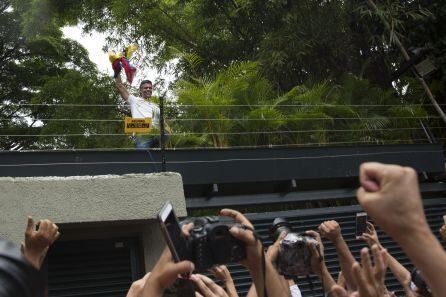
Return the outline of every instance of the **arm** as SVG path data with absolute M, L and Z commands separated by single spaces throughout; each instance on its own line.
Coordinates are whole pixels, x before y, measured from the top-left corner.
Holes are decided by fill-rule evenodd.
M 318 241 L 319 245 L 319 252 L 317 247 L 310 243 L 309 247 L 312 255 L 311 262 L 312 269 L 314 273 L 318 276 L 319 280 L 323 283 L 325 292 L 330 292 L 336 283 L 331 275 L 328 270 L 324 260 L 324 247 L 321 239 L 319 233 L 311 230 L 306 232 L 306 234 L 314 238 Z
M 174 264 L 170 250 L 166 247 L 160 257 L 160 258 L 156 264 L 148 277 L 145 281 L 142 292 L 137 296 L 142 297 L 159 297 L 163 296 L 164 290 L 171 285 L 172 285 L 177 278 L 179 274 L 190 273 L 194 270 L 194 266 L 192 262 L 188 261 L 182 261 Z
M 231 234 L 236 238 L 240 240 L 245 244 L 246 254 L 247 255 L 246 259 L 242 260 L 240 264 L 247 268 L 251 275 L 256 291 L 258 297 L 263 297 L 264 295 L 265 282 L 262 271 L 262 261 L 263 247 L 261 242 L 255 238 L 254 233 L 248 229 L 243 229 L 235 226 L 230 229 Z M 238 223 L 253 229 L 253 225 L 251 223 L 244 215 L 239 212 L 235 210 L 229 209 L 222 209 L 220 212 L 221 215 L 231 217 Z
M 279 250 L 280 241 L 286 236 L 286 232 L 282 232 L 278 237 L 274 244 L 269 247 L 265 255 L 266 272 L 266 276 L 267 292 L 269 296 L 278 296 L 280 292 L 283 297 L 291 296 L 290 287 L 287 280 L 281 275 L 279 273 L 275 266 Z
M 345 289 L 338 285 L 334 285 L 331 291 L 331 296 L 342 297 L 379 297 L 390 296 L 384 284 L 385 275 L 387 267 L 384 254 L 385 250 L 380 249 L 375 245 L 372 247 L 373 259 L 374 257 L 373 265 L 369 254 L 369 250 L 365 248 L 361 250 L 361 265 L 357 262 L 353 263 L 352 269 L 354 272 L 355 283 L 358 290 L 350 294 Z
M 432 291 L 434 296 L 443 296 L 446 291 L 446 283 L 444 279 L 446 272 L 446 253 L 431 231 L 426 219 L 418 186 L 417 173 L 411 168 L 371 162 L 362 164 L 360 168 L 360 180 L 361 186 L 356 194 L 359 202 L 376 223 L 400 245 L 416 267 L 420 270 Z
M 385 254 L 387 262 L 390 269 L 403 287 L 410 285 L 411 277 L 410 272 L 397 260 L 389 253 L 387 251 Z M 367 221 L 368 228 L 367 226 L 367 233 L 364 233 L 363 236 L 364 240 L 366 241 L 370 248 L 375 244 L 381 249 L 384 249 L 380 242 L 375 228 L 373 224 Z
M 43 220 L 39 222 L 39 226 L 37 231 L 35 230 L 36 226 L 33 221 L 32 217 L 28 217 L 27 227 L 25 233 L 25 241 L 21 245 L 21 249 L 22 253 L 27 259 L 35 268 L 40 269 L 49 248 L 57 239 L 60 235 L 58 228 L 56 224 L 49 220 Z
M 352 266 L 355 262 L 355 260 L 343 238 L 339 224 L 335 221 L 324 221 L 319 227 L 322 236 L 328 239 L 335 245 L 339 259 L 340 266 L 344 276 L 347 283 L 347 287 L 351 290 L 355 290 L 356 286 L 354 280 Z
M 126 101 L 128 100 L 129 94 L 128 90 L 127 89 L 122 82 L 121 76 L 119 75 L 118 75 L 115 81 L 118 92 L 122 98 Z

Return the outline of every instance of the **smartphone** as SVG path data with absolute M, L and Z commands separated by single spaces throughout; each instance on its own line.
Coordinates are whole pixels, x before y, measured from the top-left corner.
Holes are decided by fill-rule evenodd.
M 179 262 L 187 259 L 187 244 L 186 239 L 183 234 L 180 226 L 179 221 L 170 202 L 166 202 L 158 215 L 158 219 L 160 224 L 161 230 L 175 262 Z
M 365 234 L 367 230 L 367 213 L 365 212 L 359 212 L 361 213 L 356 213 L 356 239 L 360 239 L 364 232 Z

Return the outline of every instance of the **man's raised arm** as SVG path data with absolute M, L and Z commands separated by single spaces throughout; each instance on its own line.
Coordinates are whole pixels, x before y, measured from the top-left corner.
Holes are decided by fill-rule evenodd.
M 116 86 L 119 93 L 122 98 L 126 101 L 127 101 L 129 97 L 129 93 L 127 89 L 122 82 L 121 76 L 119 75 L 118 75 L 115 81 L 116 82 Z

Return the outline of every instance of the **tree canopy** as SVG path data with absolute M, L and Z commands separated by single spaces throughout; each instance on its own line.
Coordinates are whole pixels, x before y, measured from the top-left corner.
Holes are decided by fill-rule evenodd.
M 117 121 L 127 112 L 113 91 L 112 81 L 98 73 L 80 45 L 62 37 L 60 27 L 67 25 L 82 24 L 85 31 L 97 30 L 108 34 L 108 46 L 115 47 L 136 41 L 142 49 L 138 58 L 148 66 L 162 69 L 174 59 L 178 81 L 173 85 L 174 103 L 169 115 L 177 132 L 185 135 L 172 138 L 171 145 L 187 144 L 221 146 L 255 144 L 319 143 L 346 142 L 350 139 L 378 143 L 402 138 L 417 139 L 425 137 L 418 130 L 421 124 L 436 127 L 444 124 L 435 119 L 436 114 L 426 102 L 424 93 L 413 79 L 410 70 L 395 77 L 404 60 L 394 43 L 396 36 L 410 49 L 426 48 L 438 69 L 428 77 L 430 86 L 440 103 L 445 103 L 445 34 L 446 3 L 430 0 L 405 1 L 389 0 L 376 0 L 377 11 L 369 7 L 366 1 L 293 1 L 273 0 L 265 1 L 243 0 L 131 0 L 127 1 L 83 0 L 76 1 L 60 0 L 10 1 L 2 10 L 1 25 L 3 44 L 2 54 L 7 63 L 3 63 L 1 97 L 3 101 L 2 116 L 11 120 L 2 123 L 5 131 L 24 134 L 71 134 L 54 138 L 3 138 L 2 145 L 6 150 L 15 147 L 44 148 L 126 147 L 131 145 Z M 67 117 L 110 120 L 107 124 L 90 121 L 56 121 Z M 78 109 L 61 105 L 66 102 L 101 106 Z M 273 134 L 277 131 L 309 130 L 317 132 Z M 233 134 L 249 131 L 265 132 L 259 135 Z M 391 30 L 386 29 L 380 17 L 390 22 Z M 344 105 L 383 105 L 364 108 Z M 239 109 L 210 105 L 239 105 Z M 218 119 L 203 124 L 198 118 Z M 91 136 L 95 134 L 109 134 L 117 137 Z M 337 120 L 337 118 L 357 118 L 357 120 Z M 27 106 L 23 103 L 48 104 Z M 287 104 L 298 108 L 286 108 Z M 335 133 L 328 130 L 344 130 Z
M 99 132 L 114 133 L 121 130 L 109 125 L 105 127 L 96 123 L 71 120 L 63 122 L 63 119 L 93 119 L 97 118 L 110 119 L 122 118 L 124 108 L 120 107 L 108 108 L 85 108 L 63 107 L 67 104 L 112 104 L 118 102 L 117 97 L 112 90 L 111 78 L 101 76 L 95 66 L 88 58 L 88 54 L 82 46 L 73 40 L 63 38 L 59 27 L 50 21 L 36 30 L 28 21 L 33 20 L 25 18 L 33 11 L 22 10 L 22 6 L 13 6 L 6 1 L 0 9 L 0 29 L 2 33 L 0 39 L 0 66 L 1 134 L 10 136 L 0 137 L 0 148 L 5 149 L 19 149 L 72 148 L 126 146 L 126 138 L 100 138 L 91 136 Z

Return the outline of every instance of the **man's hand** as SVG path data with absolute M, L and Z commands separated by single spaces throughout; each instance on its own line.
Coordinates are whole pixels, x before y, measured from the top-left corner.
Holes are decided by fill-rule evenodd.
M 144 286 L 144 291 L 142 295 L 144 297 L 161 297 L 165 289 L 171 285 L 172 285 L 179 275 L 187 273 L 192 273 L 194 269 L 194 264 L 189 261 L 183 261 L 176 263 L 173 261 L 172 256 L 170 250 L 166 247 L 163 252 L 155 266 L 151 272 Z
M 279 251 L 280 242 L 286 237 L 287 233 L 284 231 L 281 232 L 281 233 L 273 244 L 269 246 L 265 255 L 265 259 L 271 263 L 275 266 L 277 259 L 277 258 Z
M 321 276 L 325 264 L 324 261 L 324 248 L 320 235 L 316 232 L 312 230 L 308 231 L 306 231 L 306 234 L 316 239 L 319 244 L 319 249 L 313 242 L 309 243 L 309 248 L 311 252 L 312 255 L 311 260 L 311 266 L 313 271 L 316 275 Z
M 232 279 L 231 275 L 229 271 L 225 265 L 218 265 L 210 269 L 211 273 L 220 280 L 224 282 L 232 281 Z
M 236 226 L 235 226 L 230 229 L 231 234 L 236 238 L 244 242 L 246 248 L 246 252 L 247 258 L 240 263 L 252 272 L 261 268 L 261 262 L 263 250 L 262 244 L 254 235 L 253 231 L 246 229 L 242 229 Z M 221 215 L 231 217 L 238 223 L 253 229 L 253 225 L 251 223 L 244 215 L 239 212 L 235 210 L 229 209 L 222 209 L 220 213 Z
M 387 267 L 384 255 L 385 251 L 384 249 L 379 249 L 377 245 L 372 246 L 372 251 L 375 265 L 372 265 L 368 248 L 361 249 L 361 260 L 362 268 L 357 262 L 353 264 L 353 268 L 358 291 L 348 294 L 345 289 L 338 285 L 334 286 L 331 292 L 333 296 L 340 297 L 359 297 L 357 296 L 366 297 L 380 297 L 389 296 L 389 295 L 384 284 L 384 279 Z
M 441 228 L 440 227 L 439 232 L 443 240 L 446 241 L 446 224 L 443 224 Z
M 375 228 L 373 224 L 369 222 L 367 222 L 367 231 L 361 237 L 362 239 L 366 241 L 366 242 L 370 247 L 374 245 L 375 244 L 379 246 L 381 249 L 381 244 L 380 244 L 378 236 Z
M 220 212 L 221 215 L 231 217 L 238 223 L 252 229 L 252 230 L 242 228 L 235 226 L 230 229 L 231 234 L 236 238 L 240 240 L 245 244 L 246 258 L 239 263 L 246 267 L 250 272 L 256 291 L 258 297 L 263 297 L 265 289 L 265 279 L 262 270 L 262 263 L 263 247 L 261 241 L 257 239 L 253 231 L 253 226 L 249 220 L 242 214 L 236 210 L 228 209 L 222 209 Z
M 230 273 L 228 269 L 225 265 L 220 265 L 216 266 L 210 270 L 213 274 L 215 276 L 226 284 L 226 291 L 229 296 L 230 297 L 238 297 L 238 295 L 232 278 Z
M 374 220 L 388 234 L 398 241 L 401 238 L 420 230 L 429 230 L 424 213 L 418 185 L 417 173 L 412 168 L 393 165 L 386 165 L 378 163 L 363 163 L 360 168 L 360 180 L 361 186 L 357 192 L 357 196 L 360 203 L 366 211 Z
M 196 292 L 196 297 L 229 297 L 225 290 L 216 284 L 209 278 L 203 275 L 199 274 L 195 274 L 191 276 L 191 280 L 194 281 L 197 287 L 200 292 Z
M 46 219 L 39 221 L 38 230 L 36 231 L 36 227 L 32 218 L 29 215 L 25 234 L 25 241 L 21 245 L 21 250 L 23 254 L 28 260 L 35 268 L 40 269 L 49 248 L 57 239 L 60 235 L 57 225 L 51 221 Z
M 150 272 L 149 272 L 142 278 L 132 283 L 132 284 L 126 296 L 127 297 L 140 297 L 143 295 L 141 295 L 143 291 L 145 284 L 147 281 L 150 275 Z
M 333 220 L 329 220 L 331 221 L 326 221 L 322 223 L 319 227 L 319 230 L 322 236 L 323 236 L 329 240 L 334 244 L 336 244 L 342 237 L 341 230 L 339 225 L 338 222 L 337 222 Z

